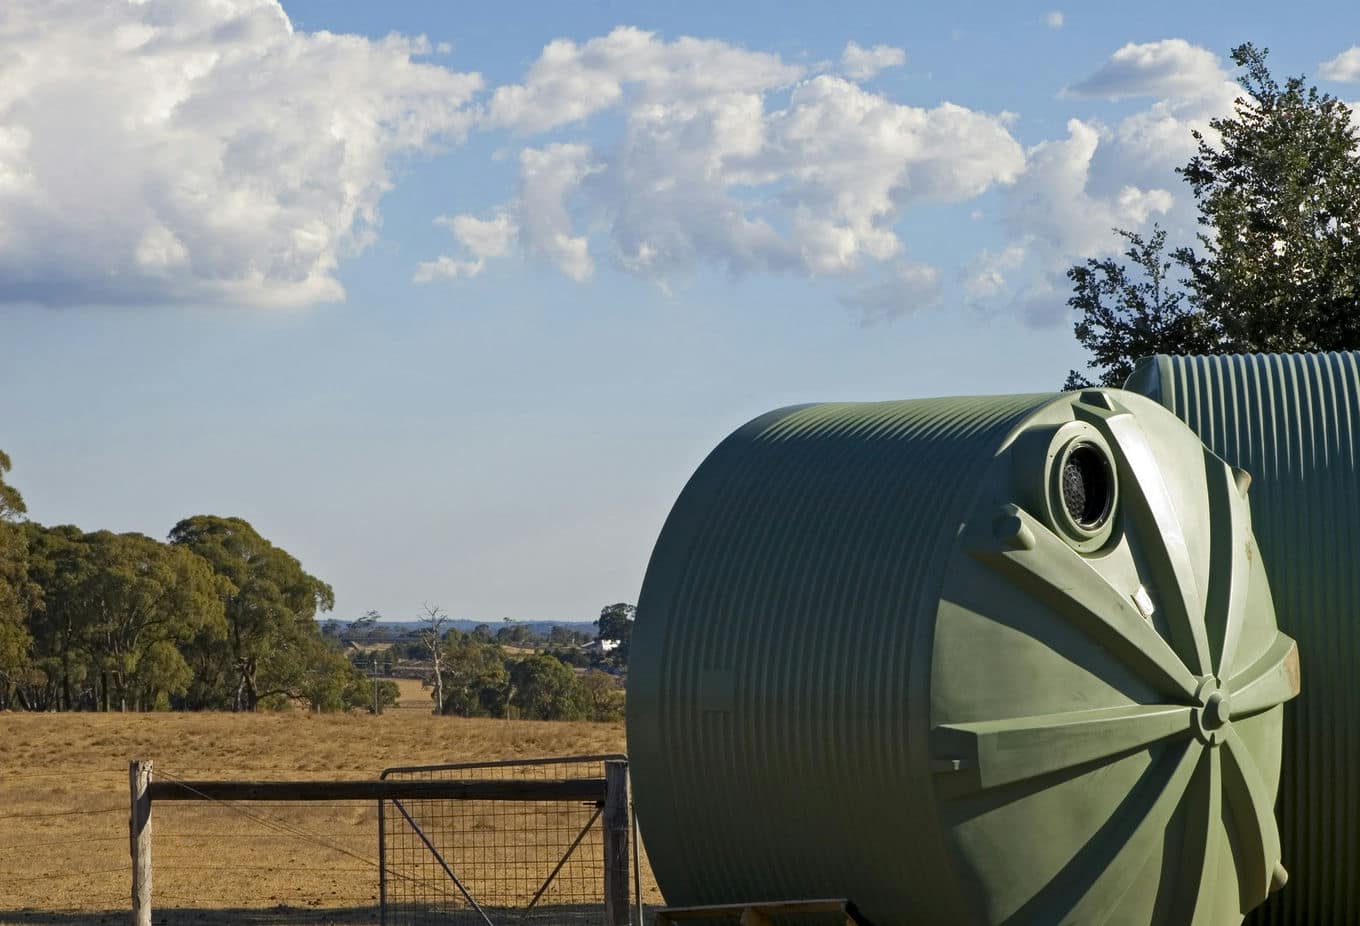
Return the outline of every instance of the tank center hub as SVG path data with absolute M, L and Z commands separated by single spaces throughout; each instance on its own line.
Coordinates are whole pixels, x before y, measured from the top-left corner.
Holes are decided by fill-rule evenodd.
M 1230 708 L 1228 700 L 1221 692 L 1215 692 L 1209 696 L 1203 710 L 1203 717 L 1202 721 L 1205 727 L 1211 729 L 1220 729 L 1230 721 Z
M 1222 740 L 1231 722 L 1231 713 L 1228 693 L 1220 689 L 1217 680 L 1208 678 L 1201 683 L 1198 695 L 1201 705 L 1194 711 L 1196 732 L 1201 741 L 1211 746 L 1217 746 Z

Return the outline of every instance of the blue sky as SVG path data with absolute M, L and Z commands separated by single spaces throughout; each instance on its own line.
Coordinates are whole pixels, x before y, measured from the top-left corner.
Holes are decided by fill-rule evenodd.
M 337 616 L 412 617 L 427 600 L 459 617 L 591 619 L 605 603 L 635 599 L 652 542 L 681 485 L 715 442 L 752 415 L 793 402 L 1052 390 L 1081 359 L 1064 309 L 1066 265 L 1114 246 L 1108 227 L 1165 224 L 1183 240 L 1194 218 L 1173 170 L 1190 150 L 1189 132 L 1232 105 L 1230 46 L 1246 39 L 1270 47 L 1276 74 L 1305 73 L 1346 101 L 1360 98 L 1360 14 L 1351 4 L 1238 4 L 1229 18 L 1194 5 L 864 4 L 464 4 L 246 0 L 50 5 L 23 0 L 0 11 L 0 435 L 35 520 L 164 535 L 179 518 L 200 512 L 243 516 L 337 589 Z

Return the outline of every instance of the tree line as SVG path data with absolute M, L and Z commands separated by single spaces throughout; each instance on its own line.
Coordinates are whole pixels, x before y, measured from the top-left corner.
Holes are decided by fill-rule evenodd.
M 381 640 L 386 648 L 355 657 L 361 666 L 382 667 L 388 672 L 418 663 L 430 686 L 434 713 L 466 717 L 498 717 L 523 719 L 612 721 L 622 719 L 624 707 L 623 681 L 627 670 L 627 644 L 636 610 L 632 604 L 618 603 L 602 608 L 596 636 L 556 624 L 541 634 L 508 619 L 493 631 L 490 624 L 480 624 L 467 631 L 444 627 L 448 617 L 437 605 L 425 604 L 421 630 L 395 634 L 382 626 L 379 613 L 370 612 L 342 629 L 338 622 L 323 624 L 322 633 L 352 642 Z
M 12 461 L 0 451 L 0 708 L 36 711 L 102 710 L 256 710 L 302 703 L 318 710 L 366 708 L 395 702 L 396 685 L 374 681 L 345 653 L 338 635 L 323 632 L 316 615 L 334 608 L 333 589 L 240 518 L 199 515 L 179 521 L 163 542 L 139 533 L 89 532 L 72 525 L 48 526 L 28 520 L 22 495 L 4 480 Z M 465 716 L 515 716 L 539 719 L 616 719 L 622 715 L 622 697 L 613 675 L 620 667 L 616 657 L 581 676 L 562 657 L 580 651 L 579 639 L 552 638 L 561 650 L 514 659 L 489 631 L 466 634 L 451 629 L 431 639 L 444 680 L 434 711 Z M 505 628 L 498 634 L 505 643 L 515 643 L 522 632 Z
M 450 629 L 443 643 L 447 653 L 442 682 L 442 698 L 436 713 L 466 717 L 514 717 L 519 719 L 612 721 L 623 718 L 624 696 L 614 674 L 597 667 L 579 673 L 555 653 L 542 652 L 520 657 L 511 656 L 499 642 Z
M 368 703 L 369 682 L 320 631 L 314 616 L 333 607 L 332 588 L 304 570 L 296 558 L 267 540 L 243 519 L 201 515 L 179 521 L 163 542 L 141 534 L 83 530 L 75 525 L 47 526 L 26 519 L 22 496 L 2 478 L 10 469 L 10 459 L 0 452 L 0 708 L 35 710 L 255 709 L 297 700 L 323 710 Z

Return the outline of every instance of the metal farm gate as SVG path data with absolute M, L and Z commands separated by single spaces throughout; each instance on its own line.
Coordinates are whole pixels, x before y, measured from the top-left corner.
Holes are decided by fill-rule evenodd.
M 602 786 L 596 800 L 383 799 L 379 803 L 380 905 L 382 926 L 462 926 L 605 924 L 624 926 L 629 922 L 629 894 L 636 891 L 636 866 L 630 884 L 627 841 L 630 828 L 626 757 L 620 755 L 589 756 L 388 768 L 380 775 L 383 781 L 556 781 L 597 780 Z

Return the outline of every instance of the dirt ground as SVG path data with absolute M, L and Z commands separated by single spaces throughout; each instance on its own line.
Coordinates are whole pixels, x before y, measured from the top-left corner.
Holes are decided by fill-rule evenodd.
M 241 779 L 373 778 L 389 766 L 625 752 L 623 725 L 438 718 L 429 714 L 429 693 L 416 681 L 402 681 L 401 705 L 380 715 L 237 714 L 0 714 L 0 923 L 126 923 L 130 893 L 128 838 L 128 764 L 131 759 L 151 759 L 156 778 Z M 162 802 L 153 811 L 154 922 L 210 924 L 284 922 L 376 923 L 378 852 L 377 810 L 373 803 L 226 804 Z M 545 852 L 523 845 L 513 861 L 487 861 L 509 878 L 508 864 L 527 884 Z M 643 859 L 644 900 L 660 901 Z M 508 831 L 517 822 L 496 820 Z

